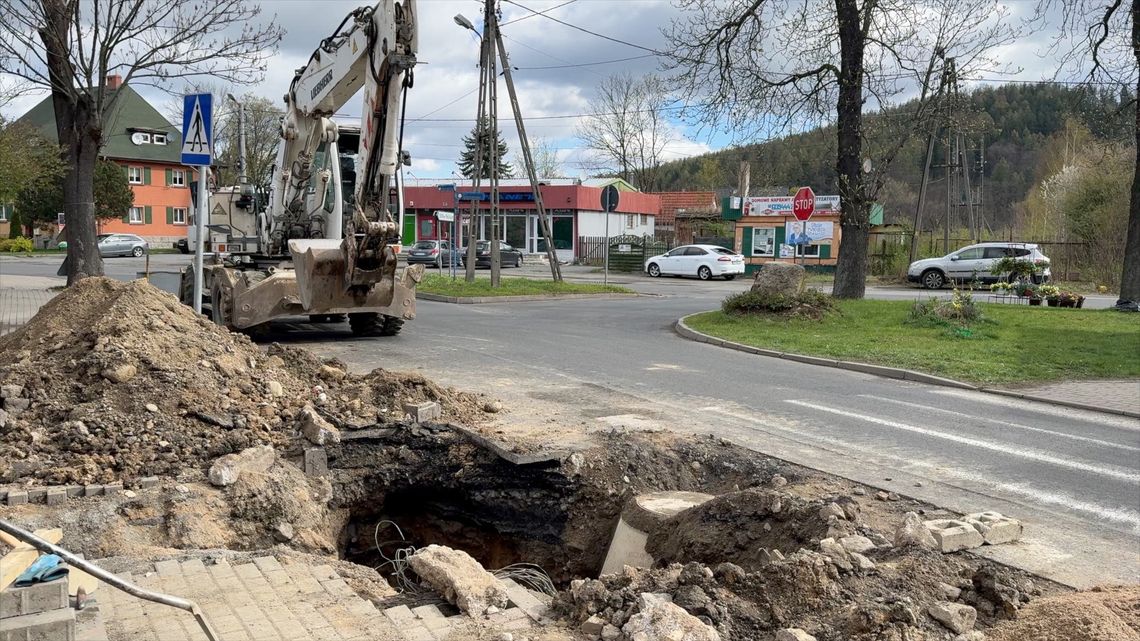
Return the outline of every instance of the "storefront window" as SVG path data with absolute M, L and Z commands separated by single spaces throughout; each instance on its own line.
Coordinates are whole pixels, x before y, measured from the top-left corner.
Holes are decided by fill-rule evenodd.
M 753 228 L 752 243 L 752 256 L 765 256 L 770 257 L 774 255 L 776 227 L 757 227 Z

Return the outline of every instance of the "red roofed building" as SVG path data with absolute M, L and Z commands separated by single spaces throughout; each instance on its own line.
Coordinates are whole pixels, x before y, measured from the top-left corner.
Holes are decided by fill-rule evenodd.
M 657 217 L 656 231 L 666 234 L 676 234 L 678 243 L 692 243 L 693 228 L 689 221 L 693 219 L 719 219 L 721 214 L 716 195 L 714 191 L 681 191 L 679 192 L 658 192 L 651 194 L 661 197 L 661 210 Z

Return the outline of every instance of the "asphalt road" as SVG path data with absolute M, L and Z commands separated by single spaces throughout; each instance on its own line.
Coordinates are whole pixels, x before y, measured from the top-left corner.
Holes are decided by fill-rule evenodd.
M 470 305 L 418 302 L 419 316 L 397 338 L 353 339 L 343 327 L 281 326 L 276 339 L 317 348 L 322 355 L 339 357 L 354 367 L 418 370 L 441 382 L 502 397 L 507 404 L 570 424 L 601 427 L 665 429 L 694 434 L 715 434 L 765 453 L 962 512 L 997 510 L 1026 522 L 1026 538 L 1019 544 L 981 548 L 980 553 L 1080 588 L 1107 582 L 1140 582 L 1140 421 L 1136 420 L 906 382 L 741 353 L 681 339 L 672 332 L 672 323 L 683 315 L 716 307 L 726 294 L 746 288 L 746 283 L 614 276 L 650 296 L 615 300 L 586 300 Z M 0 284 L 10 275 L 47 276 L 59 257 L 0 258 Z M 108 275 L 128 279 L 141 269 L 142 259 L 112 259 L 107 262 Z M 912 299 L 927 295 L 917 289 L 871 289 L 873 297 Z M 186 262 L 184 256 L 152 256 L 152 269 L 171 269 Z M 599 278 L 585 269 L 567 269 L 573 278 Z M 540 273 L 538 267 L 526 267 L 518 273 Z

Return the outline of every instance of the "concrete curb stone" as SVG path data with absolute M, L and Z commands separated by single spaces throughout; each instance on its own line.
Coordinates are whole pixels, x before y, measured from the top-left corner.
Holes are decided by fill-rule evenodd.
M 674 324 L 674 332 L 686 339 L 748 353 L 794 361 L 809 364 L 844 369 L 883 377 L 980 392 L 1095 412 L 1108 413 L 1140 419 L 1140 412 L 1136 412 L 1069 401 L 974 385 L 956 380 L 899 368 L 780 352 L 741 344 L 714 337 L 695 330 L 688 326 L 685 320 L 704 311 L 679 318 Z

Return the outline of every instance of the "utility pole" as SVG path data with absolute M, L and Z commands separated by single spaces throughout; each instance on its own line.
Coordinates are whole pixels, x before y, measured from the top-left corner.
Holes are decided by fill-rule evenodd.
M 534 196 L 539 226 L 546 248 L 546 252 L 551 271 L 552 279 L 556 282 L 562 282 L 562 276 L 551 234 L 551 223 L 546 212 L 538 178 L 511 73 L 511 69 L 501 35 L 496 24 L 495 39 L 511 104 L 525 166 Z
M 928 136 L 927 149 L 922 179 L 920 185 L 919 197 L 913 220 L 913 230 L 908 262 L 914 262 L 917 258 L 920 230 L 921 214 L 925 206 L 927 190 L 930 180 L 930 170 L 935 144 L 939 131 L 940 123 L 939 116 L 944 116 L 945 105 L 943 104 L 948 76 L 948 68 L 944 59 L 942 72 L 937 90 L 935 116 Z M 933 60 L 930 66 L 933 67 Z
M 497 103 L 497 67 L 494 50 L 497 28 L 497 19 L 494 6 L 494 0 L 486 0 L 486 27 L 483 38 L 486 43 L 487 57 L 488 97 L 487 101 L 489 128 L 486 145 L 490 153 L 490 188 L 491 238 L 490 243 L 491 265 L 491 288 L 498 288 L 501 283 L 501 254 L 499 244 L 500 240 L 499 181 L 498 173 L 500 161 L 498 146 Z
M 481 181 L 484 137 L 483 127 L 485 122 L 487 77 L 489 50 L 488 39 L 483 36 L 480 40 L 480 80 L 475 130 L 476 148 L 473 164 L 472 191 L 478 193 Z M 468 234 L 466 250 L 465 282 L 473 282 L 475 278 L 477 234 L 477 227 L 481 227 L 480 200 L 473 200 L 468 225 Z M 484 12 L 484 34 L 486 34 L 492 7 L 492 0 L 487 0 Z M 456 23 L 463 24 L 457 15 Z M 469 21 L 466 26 L 470 27 Z

